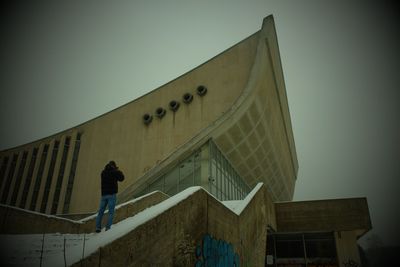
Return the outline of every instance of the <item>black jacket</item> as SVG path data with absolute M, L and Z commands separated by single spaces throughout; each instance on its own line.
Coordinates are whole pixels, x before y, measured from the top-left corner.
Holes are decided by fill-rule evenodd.
M 116 194 L 118 191 L 118 181 L 122 181 L 124 180 L 124 176 L 122 172 L 116 168 L 114 168 L 108 164 L 107 164 L 104 170 L 102 171 L 101 176 L 101 187 L 102 195 L 107 195 Z

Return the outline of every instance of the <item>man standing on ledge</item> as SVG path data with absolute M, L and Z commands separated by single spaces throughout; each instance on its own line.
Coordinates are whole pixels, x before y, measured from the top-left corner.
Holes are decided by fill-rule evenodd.
M 104 213 L 107 206 L 109 211 L 107 224 L 106 225 L 106 231 L 110 229 L 113 220 L 114 212 L 116 201 L 116 195 L 118 191 L 118 181 L 123 181 L 124 177 L 123 173 L 119 170 L 115 162 L 116 161 L 110 161 L 105 167 L 101 174 L 101 197 L 99 210 L 96 219 L 96 233 L 101 232 L 102 226 L 101 226 Z

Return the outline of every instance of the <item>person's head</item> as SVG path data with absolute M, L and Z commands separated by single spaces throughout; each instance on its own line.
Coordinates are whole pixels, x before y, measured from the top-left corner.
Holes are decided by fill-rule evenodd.
M 106 170 L 112 169 L 116 169 L 117 167 L 116 163 L 114 162 L 116 161 L 110 161 L 105 167 Z
M 117 168 L 117 166 L 115 162 L 116 161 L 110 161 L 109 164 L 112 168 Z

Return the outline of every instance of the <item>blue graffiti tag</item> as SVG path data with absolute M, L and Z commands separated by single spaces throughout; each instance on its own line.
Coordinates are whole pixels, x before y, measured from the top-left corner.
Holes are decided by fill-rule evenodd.
M 358 263 L 352 260 L 348 260 L 347 262 L 343 262 L 344 266 L 347 267 L 357 267 L 359 266 Z
M 240 259 L 238 254 L 234 252 L 233 245 L 223 240 L 218 240 L 214 238 L 207 233 L 203 238 L 202 246 L 200 245 L 197 246 L 195 251 L 197 260 L 195 266 L 196 267 L 240 267 Z

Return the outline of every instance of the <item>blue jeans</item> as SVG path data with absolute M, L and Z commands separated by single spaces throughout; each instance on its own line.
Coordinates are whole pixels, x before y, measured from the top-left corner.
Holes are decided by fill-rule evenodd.
M 96 219 L 96 230 L 101 230 L 102 219 L 106 208 L 108 205 L 108 220 L 106 226 L 106 230 L 110 229 L 111 226 L 113 221 L 115 205 L 116 203 L 116 194 L 111 194 L 113 195 L 104 195 L 101 197 L 99 210 Z

